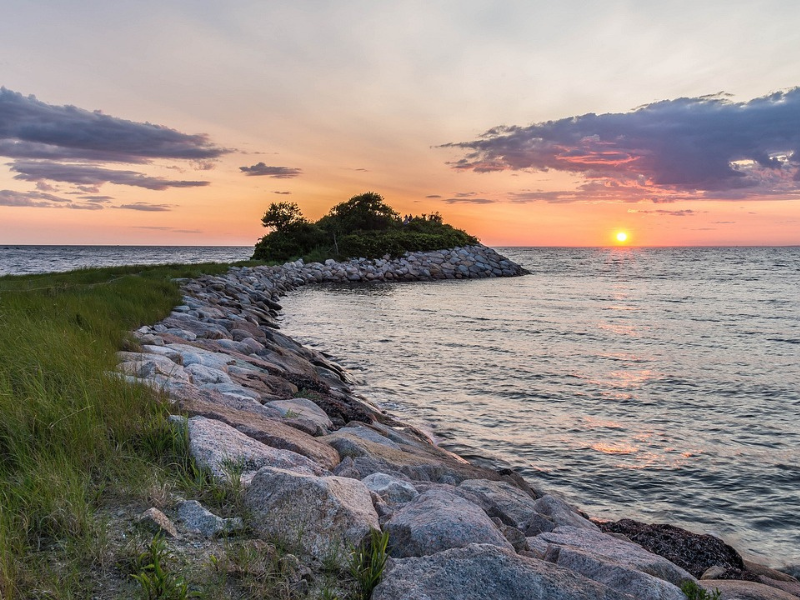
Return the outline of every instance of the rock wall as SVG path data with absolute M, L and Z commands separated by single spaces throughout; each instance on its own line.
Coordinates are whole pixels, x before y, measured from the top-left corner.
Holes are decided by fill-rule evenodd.
M 172 527 L 166 516 L 177 518 L 174 536 L 252 535 L 293 548 L 311 567 L 311 584 L 324 563 L 338 560 L 343 568 L 350 548 L 376 527 L 389 532 L 391 560 L 372 599 L 571 599 L 684 600 L 679 583 L 696 580 L 686 570 L 626 539 L 607 534 L 572 505 L 533 486 L 511 471 L 480 468 L 432 444 L 424 434 L 388 415 L 355 394 L 346 373 L 320 353 L 302 346 L 277 330 L 278 299 L 290 289 L 313 282 L 420 280 L 521 275 L 525 270 L 486 247 L 476 246 L 445 251 L 411 254 L 397 260 L 355 260 L 344 263 L 305 264 L 300 261 L 277 267 L 233 268 L 224 275 L 182 281 L 183 303 L 160 323 L 137 330 L 141 352 L 121 352 L 119 370 L 125 378 L 161 389 L 183 415 L 171 418 L 188 432 L 190 450 L 197 464 L 216 479 L 243 485 L 249 523 L 221 519 L 201 506 L 180 499 L 157 520 L 161 529 Z M 783 591 L 754 582 L 766 598 Z
M 330 259 L 323 263 L 312 263 L 306 264 L 301 260 L 280 267 L 306 282 L 415 281 L 520 276 L 528 273 L 525 269 L 499 254 L 494 250 L 482 245 L 474 245 L 438 251 L 406 253 L 403 257 L 392 259 L 388 255 L 381 259 L 354 259 L 344 262 L 337 262 Z

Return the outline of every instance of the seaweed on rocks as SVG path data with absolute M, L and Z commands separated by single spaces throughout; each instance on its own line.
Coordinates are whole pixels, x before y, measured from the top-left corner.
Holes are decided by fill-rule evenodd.
M 667 559 L 686 570 L 699 579 L 707 569 L 713 566 L 725 568 L 725 578 L 758 581 L 757 576 L 747 572 L 742 558 L 736 550 L 715 536 L 696 534 L 669 524 L 647 524 L 628 519 L 622 519 L 615 522 L 595 522 L 603 532 L 622 534 L 651 552 Z

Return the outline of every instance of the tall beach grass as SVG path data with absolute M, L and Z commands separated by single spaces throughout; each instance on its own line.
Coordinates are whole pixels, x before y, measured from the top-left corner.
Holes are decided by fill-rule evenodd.
M 86 576 L 102 557 L 103 524 L 96 516 L 99 509 L 114 499 L 142 493 L 143 486 L 160 476 L 163 464 L 144 440 L 157 436 L 167 410 L 161 398 L 149 389 L 130 384 L 110 373 L 116 364 L 115 351 L 136 346 L 128 331 L 164 318 L 180 300 L 179 288 L 172 278 L 197 276 L 202 273 L 226 271 L 229 265 L 206 264 L 86 269 L 68 273 L 0 278 L 0 599 L 88 597 L 91 583 Z

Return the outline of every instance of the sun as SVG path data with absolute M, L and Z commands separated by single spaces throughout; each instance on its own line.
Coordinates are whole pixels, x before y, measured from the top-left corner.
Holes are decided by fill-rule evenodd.
M 619 243 L 623 243 L 627 241 L 629 235 L 625 232 L 621 231 L 617 233 L 616 232 L 615 238 Z

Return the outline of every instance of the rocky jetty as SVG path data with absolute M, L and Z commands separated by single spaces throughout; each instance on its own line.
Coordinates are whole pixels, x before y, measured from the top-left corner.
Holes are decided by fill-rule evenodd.
M 246 520 L 218 517 L 195 501 L 179 500 L 157 515 L 147 514 L 148 521 L 174 536 L 232 536 L 234 543 L 278 544 L 293 551 L 304 565 L 304 593 L 313 592 L 323 570 L 346 564 L 349 551 L 375 528 L 389 533 L 389 563 L 372 597 L 376 600 L 437 599 L 591 599 L 684 600 L 679 586 L 686 581 L 698 582 L 690 564 L 681 566 L 659 554 L 658 544 L 639 545 L 634 534 L 606 533 L 577 508 L 506 470 L 497 471 L 473 465 L 433 444 L 421 431 L 397 421 L 354 393 L 348 374 L 325 356 L 280 333 L 277 318 L 280 296 L 300 285 L 318 282 L 422 280 L 512 276 L 525 271 L 489 248 L 475 246 L 444 251 L 408 254 L 404 258 L 304 264 L 300 261 L 277 267 L 232 268 L 227 274 L 182 281 L 183 301 L 163 322 L 136 331 L 140 351 L 119 353 L 119 371 L 128 379 L 161 389 L 175 406 L 174 424 L 188 432 L 190 451 L 197 465 L 218 481 L 242 487 Z M 722 598 L 739 598 L 744 586 L 748 598 L 797 598 L 797 580 L 765 568 L 739 561 L 728 554 L 717 570 L 729 574 L 731 566 L 754 575 L 748 582 L 699 579 L 700 586 L 722 589 Z

